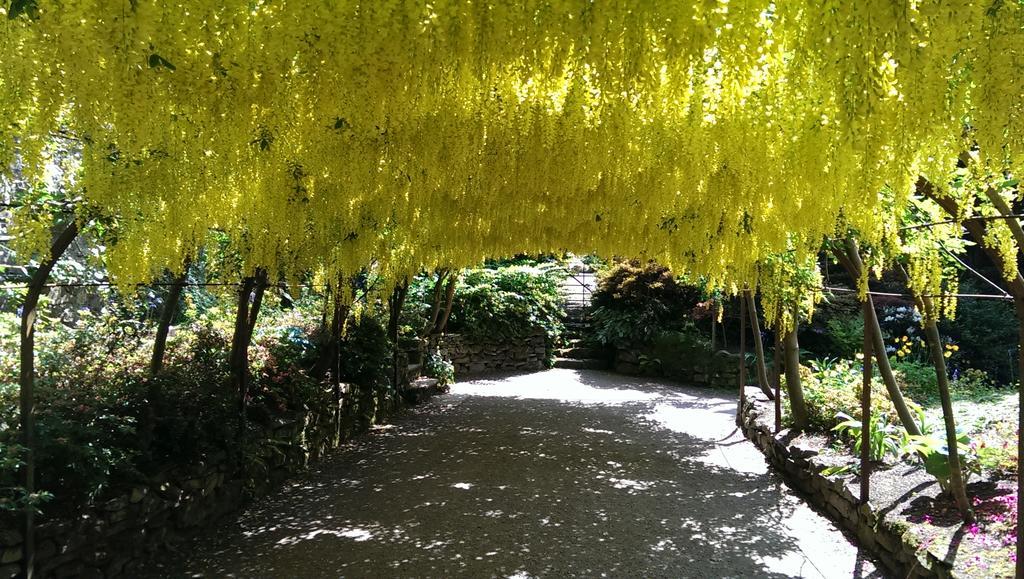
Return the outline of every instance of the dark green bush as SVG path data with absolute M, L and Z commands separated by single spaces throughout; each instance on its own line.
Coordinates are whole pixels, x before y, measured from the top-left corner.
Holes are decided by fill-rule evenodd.
M 648 343 L 659 331 L 682 330 L 690 323 L 689 314 L 701 299 L 701 289 L 677 281 L 667 268 L 654 262 L 621 261 L 602 272 L 592 300 L 593 309 L 592 316 L 595 336 L 601 343 L 613 345 L 630 345 Z
M 970 368 L 983 370 L 1001 384 L 1009 384 L 1016 377 L 1017 333 L 1017 323 L 1012 303 L 1002 300 L 965 298 L 958 301 L 956 319 L 941 322 L 940 331 L 960 346 L 959 359 L 961 368 L 953 368 L 959 370 Z M 961 290 L 965 292 L 990 293 L 989 289 L 973 281 L 963 283 Z
M 73 514 L 87 505 L 103 500 L 116 488 L 170 466 L 208 459 L 212 454 L 226 455 L 237 442 L 238 396 L 230 386 L 227 363 L 233 317 L 222 308 L 210 307 L 175 329 L 169 342 L 162 373 L 150 380 L 148 365 L 154 327 L 106 313 L 95 315 L 80 311 L 73 327 L 49 318 L 41 320 L 37 334 L 37 488 L 53 493 L 53 500 L 42 504 L 46 515 Z M 278 415 L 326 404 L 331 393 L 311 372 L 320 354 L 321 341 L 313 338 L 319 317 L 306 312 L 265 305 L 250 352 L 252 375 L 248 417 L 254 423 L 265 422 Z M 382 325 L 371 310 L 352 322 L 341 346 L 342 380 L 361 386 L 354 395 L 361 411 L 372 420 L 387 394 L 391 350 Z M 24 502 L 18 491 L 18 454 L 17 317 L 6 313 L 0 320 L 0 462 L 0 510 L 9 510 Z M 150 386 L 154 386 L 157 395 L 150 400 Z
M 555 264 L 543 264 L 535 266 L 518 265 L 493 269 L 476 269 L 463 272 L 457 287 L 447 331 L 483 337 L 521 338 L 541 328 L 552 341 L 562 333 L 560 284 L 563 277 L 563 271 Z
M 388 373 L 392 357 L 392 350 L 383 324 L 377 317 L 370 315 L 362 315 L 351 321 L 341 344 L 341 380 L 369 387 L 377 386 L 388 382 Z

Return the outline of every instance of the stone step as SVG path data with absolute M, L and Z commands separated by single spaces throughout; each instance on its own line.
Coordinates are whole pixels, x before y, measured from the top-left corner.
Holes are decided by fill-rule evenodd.
M 583 359 L 593 359 L 600 358 L 601 353 L 598 349 L 580 345 L 572 345 L 574 346 L 559 349 L 557 352 L 558 357 L 564 358 Z M 577 344 L 581 342 L 580 340 L 576 340 Z
M 438 379 L 422 377 L 412 381 L 410 383 L 401 394 L 410 404 L 419 404 L 432 396 L 438 392 Z
M 407 388 L 411 389 L 430 390 L 435 389 L 438 383 L 438 379 L 425 377 L 421 377 L 411 382 Z
M 589 358 L 585 359 L 567 358 L 555 357 L 554 364 L 554 368 L 579 369 L 606 369 L 608 365 L 605 360 Z
M 406 369 L 406 373 L 407 379 L 411 382 L 415 380 L 421 376 L 422 372 L 422 364 L 415 363 L 417 364 L 409 364 Z

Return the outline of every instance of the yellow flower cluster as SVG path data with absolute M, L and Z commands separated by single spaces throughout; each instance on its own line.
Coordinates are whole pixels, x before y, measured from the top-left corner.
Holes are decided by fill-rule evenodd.
M 924 341 L 920 339 L 914 340 L 905 335 L 896 339 L 895 342 L 897 349 L 895 353 L 897 357 L 902 358 L 911 354 L 915 345 L 923 348 L 925 345 Z
M 702 275 L 732 292 L 742 282 L 756 284 L 761 260 L 792 248 L 801 262 L 841 223 L 876 245 L 893 236 L 897 217 L 879 201 L 885 186 L 903 203 L 919 174 L 940 185 L 948 182 L 959 153 L 978 145 L 979 165 L 993 171 L 1017 169 L 1024 146 L 1024 10 L 1018 2 L 902 0 L 599 2 L 588 0 L 178 0 L 35 0 L 10 4 L 20 10 L 0 24 L 0 168 L 34 183 L 43 182 L 56 149 L 71 142 L 81 151 L 80 169 L 74 180 L 90 209 L 107 215 L 116 226 L 109 267 L 122 282 L 144 281 L 194 253 L 213 229 L 228 239 L 247 272 L 260 265 L 290 277 L 314 270 L 329 280 L 373 262 L 392 280 L 424 267 L 472 265 L 486 256 L 566 250 L 656 258 L 682 274 Z M 23 229 L 46 227 L 23 215 Z

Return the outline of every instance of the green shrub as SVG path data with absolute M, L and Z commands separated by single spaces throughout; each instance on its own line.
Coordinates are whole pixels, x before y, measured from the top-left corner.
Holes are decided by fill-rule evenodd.
M 229 387 L 228 358 L 233 318 L 223 307 L 209 307 L 175 328 L 168 343 L 163 372 L 150 380 L 148 366 L 154 327 L 104 310 L 96 314 L 78 311 L 73 326 L 52 318 L 41 318 L 37 331 L 37 483 L 41 493 L 29 498 L 18 491 L 18 453 L 17 316 L 0 315 L 0 467 L 0 510 L 9 510 L 30 501 L 38 505 L 48 491 L 53 493 L 53 500 L 42 504 L 45 515 L 75 514 L 87 505 L 102 501 L 124 485 L 166 467 L 208 459 L 213 454 L 225 454 L 236 442 L 238 394 Z M 252 377 L 248 418 L 257 423 L 282 412 L 299 411 L 327 403 L 329 393 L 310 372 L 320 354 L 318 341 L 311 338 L 319 318 L 297 308 L 280 309 L 265 303 L 250 352 Z M 381 324 L 370 310 L 351 323 L 341 347 L 342 379 L 362 386 L 355 395 L 365 398 L 358 407 L 371 418 L 391 392 L 387 382 L 392 352 Z M 150 400 L 149 387 L 153 386 L 158 395 Z M 152 415 L 152 429 L 142 429 Z
M 689 320 L 689 314 L 701 299 L 701 289 L 680 283 L 667 268 L 654 262 L 623 261 L 617 263 L 601 273 L 598 286 L 593 295 L 592 323 L 596 339 L 605 344 L 616 345 L 635 345 L 649 342 L 658 332 L 684 329 Z
M 540 328 L 551 341 L 561 335 L 563 326 L 561 320 L 562 315 L 560 285 L 563 277 L 561 269 L 556 264 L 542 264 L 537 266 L 517 265 L 495 269 L 477 269 L 465 271 L 458 282 L 447 331 L 488 338 L 499 337 L 509 339 L 525 337 Z
M 354 383 L 366 387 L 371 387 L 388 383 L 388 372 L 391 365 L 392 355 L 391 345 L 387 337 L 385 327 L 377 317 L 370 315 L 361 315 L 351 321 L 341 344 L 341 377 L 343 381 Z
M 893 361 L 892 365 L 897 381 L 905 395 L 927 406 L 939 406 L 940 400 L 934 367 L 932 365 L 913 361 Z M 1006 393 L 1006 389 L 1000 389 L 989 375 L 981 370 L 970 368 L 962 371 L 954 370 L 952 374 L 955 378 L 950 381 L 951 398 L 975 401 L 984 401 L 994 399 Z
M 832 359 L 809 360 L 809 366 L 801 366 L 800 372 L 805 401 L 807 406 L 810 430 L 827 433 L 844 420 L 836 417 L 843 414 L 860 419 L 860 400 L 863 375 L 861 363 L 857 361 Z M 876 376 L 872 382 L 872 415 L 879 415 L 891 411 L 892 403 L 884 386 Z
M 940 331 L 959 345 L 959 364 L 954 370 L 964 370 L 968 368 L 983 370 L 997 382 L 1003 384 L 1011 382 L 1016 374 L 1017 324 L 1012 303 L 1002 300 L 980 299 L 963 299 L 958 301 L 956 319 L 940 322 Z M 960 289 L 966 293 L 987 293 L 990 289 L 973 280 L 966 280 Z
M 898 459 L 910 449 L 910 438 L 905 429 L 897 423 L 891 422 L 889 412 L 872 413 L 868 424 L 869 460 L 881 462 L 887 457 Z M 859 455 L 863 446 L 862 429 L 862 421 L 845 413 L 839 413 L 836 418 L 843 421 L 835 426 L 832 430 L 849 441 L 852 445 L 854 454 Z
M 425 369 L 427 376 L 437 379 L 439 386 L 444 387 L 454 383 L 455 379 L 454 366 L 451 361 L 445 358 L 439 350 L 435 350 L 428 355 L 426 360 Z
M 826 334 L 829 339 L 831 352 L 842 358 L 852 358 L 859 352 L 863 351 L 864 327 L 863 320 L 860 316 L 844 317 L 835 316 L 826 321 Z
M 691 323 L 685 330 L 662 331 L 657 333 L 652 339 L 647 352 L 641 360 L 641 373 L 655 373 L 670 377 L 676 376 L 692 368 L 694 360 L 710 361 L 712 354 L 710 343 L 704 336 L 699 335 Z
M 899 359 L 890 361 L 898 384 L 902 392 L 907 396 L 927 406 L 938 404 L 939 400 L 935 371 L 933 366 L 929 363 L 924 363 L 908 359 Z

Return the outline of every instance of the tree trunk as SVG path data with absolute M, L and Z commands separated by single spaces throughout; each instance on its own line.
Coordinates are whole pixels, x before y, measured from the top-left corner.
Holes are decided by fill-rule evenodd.
M 396 285 L 388 301 L 389 307 L 389 312 L 387 330 L 387 334 L 394 344 L 398 342 L 401 310 L 403 306 L 408 290 L 408 280 Z
M 162 370 L 166 345 L 170 327 L 176 313 L 178 304 L 186 282 L 190 262 L 186 260 L 183 266 L 183 270 L 170 287 L 161 314 L 154 343 L 150 366 L 150 377 L 155 376 Z
M 247 332 L 246 337 L 246 349 L 250 345 L 259 314 L 261 310 L 262 303 L 268 283 L 268 276 L 265 270 L 260 269 L 257 272 L 253 294 L 253 300 L 249 311 Z
M 1024 447 L 1021 443 L 1021 436 L 1024 432 L 1024 276 L 1018 271 L 1015 277 L 1007 279 L 1007 289 L 1014 299 L 1019 335 L 1018 342 L 1018 394 L 1020 405 L 1020 411 L 1018 417 L 1018 464 L 1024 464 Z M 999 250 L 987 241 L 985 224 L 976 220 L 964 220 L 962 224 L 972 238 L 1001 272 L 1005 273 L 1011 270 L 1015 264 L 1007 264 Z M 959 206 L 954 199 L 937 195 L 931 183 L 922 178 L 917 182 L 917 191 L 922 195 L 933 200 L 953 219 L 957 219 L 961 214 Z M 1024 579 L 1024 525 L 1018 524 L 1016 534 L 1016 556 L 1015 577 Z M 1016 240 L 1024 240 L 1024 230 L 1016 219 L 1007 219 L 1006 222 Z M 1002 215 L 1007 216 L 1011 214 L 1007 205 L 994 202 L 995 207 Z M 1018 476 L 1018 496 L 1024 496 L 1024 477 Z M 1018 242 L 1017 261 L 1024 248 Z M 1017 513 L 1019 519 L 1020 507 L 1018 502 Z M 991 192 L 986 191 L 987 195 L 991 198 Z
M 249 361 L 248 352 L 261 306 L 267 283 L 267 272 L 258 268 L 255 277 L 248 277 L 243 280 L 238 293 L 235 322 L 230 359 L 232 382 L 238 397 L 238 410 L 237 455 L 241 466 L 243 456 L 247 425 L 248 387 L 249 381 Z
M 947 370 L 936 320 L 938 314 L 930 297 L 914 295 L 916 306 L 923 316 L 925 337 L 936 376 L 943 416 L 948 452 L 948 459 L 951 471 L 950 490 L 966 523 L 974 522 L 974 518 L 969 499 L 967 495 L 959 453 L 955 420 L 952 404 Z M 900 264 L 899 268 L 908 284 L 910 279 L 906 270 Z
M 20 360 L 19 393 L 21 436 L 21 443 L 25 450 L 22 484 L 29 498 L 35 491 L 35 432 L 34 351 L 35 323 L 38 312 L 38 303 L 45 285 L 54 266 L 77 236 L 79 230 L 76 222 L 72 222 L 60 233 L 51 246 L 49 256 L 42 261 L 30 280 L 25 299 L 22 305 L 20 335 Z M 35 553 L 34 528 L 35 524 L 35 507 L 29 504 L 25 510 L 22 566 L 23 576 L 31 579 L 34 573 Z
M 782 339 L 780 333 L 776 327 L 773 331 L 774 341 L 773 359 L 774 413 L 774 433 L 780 432 L 782 428 L 781 387 L 782 365 Z
M 162 371 L 168 335 L 187 277 L 189 263 L 187 259 L 184 264 L 182 273 L 175 279 L 168 291 L 158 324 L 150 364 L 149 378 L 147 384 L 147 397 L 146 404 L 139 430 L 139 442 L 141 449 L 145 452 L 152 444 L 156 422 L 156 408 L 161 394 L 156 376 Z
M 349 310 L 336 296 L 331 319 L 329 343 L 325 354 L 328 360 L 326 365 L 330 368 L 329 373 L 334 400 L 334 430 L 333 445 L 337 447 L 341 439 L 342 400 L 340 362 L 341 340 L 345 323 Z
M 437 277 L 433 292 L 431 310 L 426 327 L 426 331 L 428 336 L 437 325 L 439 316 L 441 312 L 442 299 L 445 295 L 445 290 L 444 281 L 450 271 L 447 269 L 442 269 L 437 271 Z
M 762 392 L 771 400 L 776 399 L 769 384 L 765 356 L 757 312 L 756 303 L 750 290 L 744 290 L 745 299 L 747 304 L 747 312 L 754 340 L 753 340 L 756 359 L 755 367 L 758 381 L 758 385 Z
M 714 315 L 713 311 L 710 319 L 711 325 L 710 342 L 712 351 L 716 351 L 717 345 L 716 326 L 717 326 Z
M 236 303 L 236 314 L 229 362 L 233 388 L 238 398 L 238 420 L 235 451 L 240 465 L 243 454 L 241 446 L 244 436 L 245 429 L 247 384 L 248 374 L 245 337 L 248 331 L 249 305 L 253 290 L 254 278 L 248 277 L 243 280 L 238 292 Z
M 1024 298 L 1014 298 L 1016 315 L 1018 320 L 1018 402 L 1019 406 L 1018 421 L 1018 466 L 1017 487 L 1018 497 L 1024 496 L 1024 477 L 1019 473 L 1020 465 L 1024 464 L 1024 447 L 1021 443 L 1021 433 L 1024 433 Z M 1024 577 L 1024 526 L 1020 522 L 1020 507 L 1018 502 L 1016 544 L 1016 571 L 1015 576 L 1019 578 Z
M 974 519 L 967 493 L 959 453 L 956 428 L 945 361 L 941 344 L 941 339 L 934 316 L 935 312 L 930 298 L 921 298 L 924 308 L 922 312 L 925 317 L 924 331 L 930 354 L 936 375 L 943 415 L 948 452 L 948 459 L 951 472 L 950 480 L 951 492 L 966 523 L 971 523 Z
M 801 431 L 806 430 L 808 425 L 808 415 L 802 389 L 802 385 L 799 372 L 799 348 L 797 336 L 797 323 L 794 315 L 794 326 L 792 330 L 786 333 L 784 337 L 786 386 L 787 394 L 789 398 L 795 429 Z
M 449 278 L 446 290 L 444 313 L 438 320 L 431 334 L 438 335 L 444 333 L 449 318 L 452 310 L 454 297 L 458 275 L 452 273 Z
M 400 363 L 399 338 L 399 327 L 401 311 L 408 291 L 408 279 L 397 285 L 396 285 L 388 301 L 389 305 L 389 313 L 387 331 L 388 338 L 391 342 L 392 350 L 392 383 L 394 388 L 400 389 L 400 384 L 401 372 L 399 367 Z
M 872 349 L 879 373 L 899 418 L 906 431 L 912 435 L 920 435 L 921 431 L 912 414 L 898 385 L 891 367 L 886 350 L 883 336 L 871 295 L 867 294 L 866 299 L 870 307 L 864 310 L 864 320 L 865 328 L 870 332 L 872 341 Z M 833 254 L 851 277 L 856 280 L 861 279 L 864 267 L 856 241 L 852 238 L 846 238 L 846 252 L 833 247 Z

